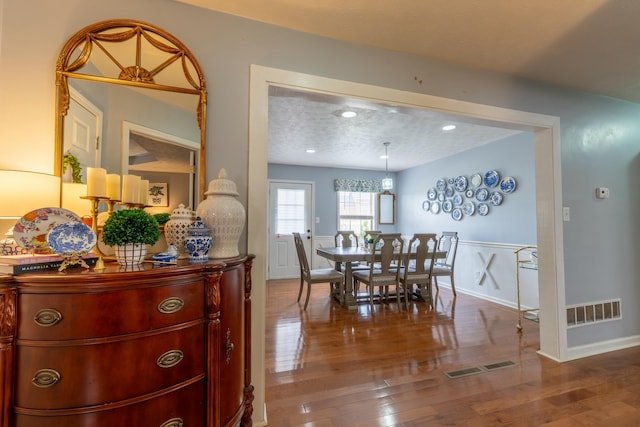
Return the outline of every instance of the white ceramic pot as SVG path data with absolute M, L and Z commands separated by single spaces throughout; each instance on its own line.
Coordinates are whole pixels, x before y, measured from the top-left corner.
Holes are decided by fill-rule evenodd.
M 185 239 L 188 235 L 190 226 L 191 226 L 194 220 L 194 212 L 183 204 L 179 204 L 178 208 L 173 210 L 169 220 L 165 225 L 164 229 L 166 238 L 168 244 L 174 244 L 178 251 L 180 258 L 186 258 L 188 255 L 185 249 L 184 242 Z
M 246 219 L 244 206 L 237 199 L 238 195 L 235 183 L 226 179 L 226 169 L 220 169 L 218 179 L 212 180 L 209 184 L 208 191 L 204 194 L 208 197 L 197 206 L 196 214 L 208 226 L 213 242 L 212 247 L 208 255 L 209 259 L 234 257 L 239 255 L 238 244 Z
M 118 245 L 114 246 L 116 257 L 118 262 L 122 265 L 136 265 L 142 263 L 147 253 L 147 244 L 141 244 L 137 243 L 135 244 L 127 244 L 120 246 Z

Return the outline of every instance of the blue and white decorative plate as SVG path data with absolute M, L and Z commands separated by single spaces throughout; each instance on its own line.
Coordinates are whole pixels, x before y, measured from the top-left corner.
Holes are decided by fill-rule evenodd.
M 454 208 L 451 214 L 453 219 L 456 221 L 460 221 L 462 219 L 463 215 L 462 210 L 459 208 Z
M 476 209 L 475 205 L 473 201 L 468 201 L 462 206 L 462 210 L 465 215 L 470 216 L 474 214 Z
M 444 192 L 447 198 L 448 197 L 452 197 L 454 192 L 454 191 L 453 187 L 447 187 Z
M 440 211 L 440 203 L 436 201 L 436 202 L 431 203 L 431 207 L 430 207 L 432 215 L 433 214 L 438 214 Z
M 47 235 L 47 243 L 52 251 L 58 254 L 74 254 L 87 253 L 96 246 L 96 235 L 90 227 L 81 222 L 68 222 L 57 225 L 51 229 Z
M 424 200 L 422 204 L 422 209 L 426 212 L 428 212 L 430 209 L 430 201 L 428 200 Z
M 504 177 L 500 182 L 500 187 L 501 191 L 508 194 L 513 192 L 516 188 L 516 182 L 514 178 L 512 177 Z
M 489 212 L 489 206 L 485 203 L 480 203 L 479 205 L 478 203 L 477 210 L 478 214 L 482 216 L 486 216 Z
M 489 203 L 494 206 L 499 206 L 502 202 L 503 200 L 503 196 L 501 192 L 495 191 L 490 194 L 489 199 Z
M 57 225 L 69 222 L 80 222 L 81 218 L 73 212 L 66 209 L 54 207 L 47 207 L 38 209 L 28 212 L 14 224 L 13 235 L 17 244 L 23 248 L 31 250 L 37 250 L 43 253 L 49 252 L 50 249 L 46 241 L 46 235 L 50 231 Z
M 454 179 L 452 178 L 448 178 L 447 181 L 449 185 L 453 185 L 454 183 Z
M 443 212 L 448 213 L 449 213 L 452 211 L 453 207 L 451 200 L 445 200 L 442 204 L 442 208 Z
M 471 198 L 473 197 L 475 192 L 473 191 L 475 190 L 469 189 L 468 189 L 465 194 L 467 198 Z
M 427 192 L 427 198 L 429 201 L 433 201 L 437 199 L 437 192 L 435 188 L 430 188 Z
M 438 201 L 443 202 L 445 199 L 445 194 L 444 192 L 440 192 L 438 195 Z
M 489 170 L 491 171 L 486 172 L 484 176 L 484 183 L 487 187 L 492 188 L 498 185 L 499 181 L 500 181 L 500 177 L 498 172 L 494 170 Z
M 454 187 L 456 191 L 460 192 L 464 192 L 467 188 L 468 184 L 468 179 L 464 176 L 459 176 L 455 179 L 454 183 Z
M 455 195 L 452 200 L 453 200 L 453 205 L 456 206 L 461 206 L 463 202 L 463 196 L 460 194 L 455 194 Z
M 439 179 L 436 184 L 436 189 L 439 191 L 444 191 L 447 186 L 447 183 L 445 179 L 443 178 L 441 179 Z
M 472 188 L 476 188 L 478 187 L 482 184 L 483 180 L 482 176 L 480 174 L 476 173 L 477 174 L 472 175 L 470 179 L 470 185 Z
M 485 188 L 481 188 L 477 190 L 476 191 L 475 196 L 478 201 L 483 202 L 487 200 L 489 195 L 489 193 L 487 189 Z

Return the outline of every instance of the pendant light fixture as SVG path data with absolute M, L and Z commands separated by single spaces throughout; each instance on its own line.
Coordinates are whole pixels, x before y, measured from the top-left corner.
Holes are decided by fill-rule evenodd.
M 392 189 L 393 187 L 393 182 L 392 178 L 389 177 L 388 172 L 388 147 L 390 144 L 390 142 L 386 142 L 384 143 L 385 149 L 385 177 L 382 181 L 382 189 L 386 191 Z

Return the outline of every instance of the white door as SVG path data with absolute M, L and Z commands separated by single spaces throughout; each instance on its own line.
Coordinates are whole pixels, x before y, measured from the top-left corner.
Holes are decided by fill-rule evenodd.
M 300 269 L 292 234 L 294 232 L 299 232 L 303 239 L 308 260 L 311 266 L 312 234 L 312 200 L 313 184 L 288 181 L 269 181 L 269 213 L 268 246 L 269 253 L 267 279 L 278 279 L 299 277 Z
M 71 95 L 67 115 L 64 121 L 64 127 L 63 134 L 64 138 L 63 147 L 63 154 L 69 152 L 74 155 L 82 166 L 82 181 L 86 183 L 86 167 L 100 167 L 100 158 L 101 146 L 100 142 L 102 126 L 102 112 L 94 105 L 72 88 L 70 88 Z

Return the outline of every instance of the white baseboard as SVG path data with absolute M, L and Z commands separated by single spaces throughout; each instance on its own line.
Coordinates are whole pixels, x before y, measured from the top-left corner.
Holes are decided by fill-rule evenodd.
M 567 360 L 573 360 L 596 355 L 638 346 L 640 345 L 640 335 L 627 337 L 594 343 L 581 346 L 571 347 L 567 349 Z

